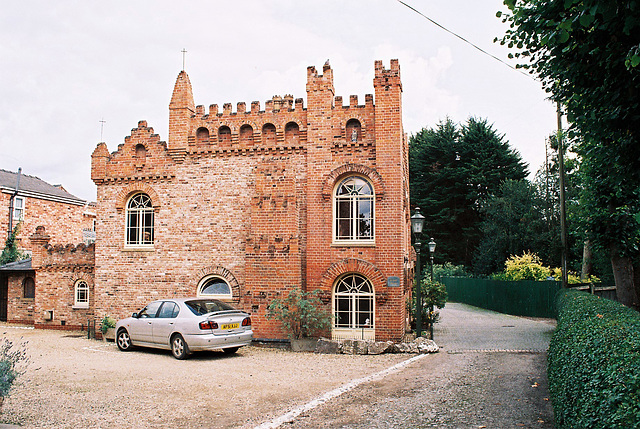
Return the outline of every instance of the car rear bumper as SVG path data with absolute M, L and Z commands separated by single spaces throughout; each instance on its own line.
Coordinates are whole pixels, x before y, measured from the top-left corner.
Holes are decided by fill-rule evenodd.
M 240 333 L 224 335 L 205 334 L 203 335 L 185 335 L 184 338 L 190 350 L 195 351 L 214 350 L 233 347 L 239 347 L 248 345 L 252 342 L 253 336 L 253 331 L 246 331 Z

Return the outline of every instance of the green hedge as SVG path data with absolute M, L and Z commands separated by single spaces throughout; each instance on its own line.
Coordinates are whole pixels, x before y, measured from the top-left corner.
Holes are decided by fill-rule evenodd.
M 548 357 L 548 372 L 550 392 L 557 428 L 640 428 L 640 313 L 612 301 L 577 291 L 561 291 L 558 296 L 558 324 L 551 341 Z

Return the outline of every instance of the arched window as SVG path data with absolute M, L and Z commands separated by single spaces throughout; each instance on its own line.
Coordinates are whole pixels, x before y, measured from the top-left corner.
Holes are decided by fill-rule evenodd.
M 79 308 L 89 308 L 89 287 L 86 281 L 82 280 L 78 280 L 75 284 L 74 289 L 74 307 Z
M 241 126 L 239 135 L 241 143 L 242 142 L 249 142 L 253 141 L 253 129 L 249 124 L 245 124 Z
M 211 276 L 203 279 L 200 284 L 198 288 L 198 296 L 214 298 L 224 300 L 232 300 L 232 293 L 231 289 L 229 285 L 225 280 L 220 277 L 215 276 Z
M 231 129 L 227 126 L 221 126 L 218 130 L 218 139 L 220 144 L 229 145 L 231 144 Z
M 196 140 L 198 144 L 207 144 L 209 141 L 209 131 L 206 127 L 201 127 L 197 129 L 196 136 Z
M 346 137 L 347 141 L 356 142 L 362 140 L 362 136 L 361 123 L 356 119 L 350 119 L 346 124 L 345 130 L 346 132 Z
M 34 277 L 26 277 L 23 281 L 23 297 L 26 298 L 31 299 L 35 298 L 35 282 L 33 278 Z
M 262 142 L 268 144 L 274 145 L 276 141 L 276 128 L 273 124 L 269 123 L 267 123 L 263 125 L 262 130 Z
M 285 142 L 289 143 L 293 143 L 298 141 L 299 129 L 299 125 L 295 122 L 290 122 L 286 124 L 285 129 Z
M 150 197 L 144 193 L 137 193 L 130 198 L 127 204 L 126 215 L 126 245 L 131 246 L 152 246 L 154 241 L 154 211 Z
M 374 314 L 374 292 L 372 284 L 366 277 L 356 273 L 349 273 L 339 278 L 335 284 L 333 298 L 334 326 L 333 338 L 359 338 L 370 339 L 375 337 Z
M 356 241 L 361 242 L 374 240 L 374 193 L 371 184 L 366 180 L 358 176 L 351 176 L 342 180 L 336 188 L 334 196 L 334 236 L 336 241 Z

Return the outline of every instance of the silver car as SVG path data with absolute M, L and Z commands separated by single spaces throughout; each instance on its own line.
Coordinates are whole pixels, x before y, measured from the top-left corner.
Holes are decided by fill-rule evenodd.
M 224 302 L 215 299 L 197 298 L 180 298 L 154 301 L 130 317 L 117 322 L 115 330 L 117 347 L 123 351 L 129 351 L 135 346 L 141 346 L 171 350 L 174 357 L 178 359 L 184 359 L 194 351 L 213 350 L 220 349 L 228 354 L 234 353 L 241 347 L 251 343 L 253 336 L 251 319 L 249 314 L 239 310 Z

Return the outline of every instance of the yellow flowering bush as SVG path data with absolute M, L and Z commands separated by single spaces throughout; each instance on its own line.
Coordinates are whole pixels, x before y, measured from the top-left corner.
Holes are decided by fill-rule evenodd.
M 529 280 L 534 280 L 539 281 L 548 279 L 551 275 L 551 269 L 542 265 L 542 261 L 535 253 L 526 252 L 519 256 L 513 255 L 509 257 L 505 263 L 505 269 L 503 275 L 504 280 L 510 281 Z

